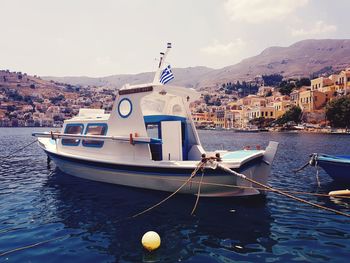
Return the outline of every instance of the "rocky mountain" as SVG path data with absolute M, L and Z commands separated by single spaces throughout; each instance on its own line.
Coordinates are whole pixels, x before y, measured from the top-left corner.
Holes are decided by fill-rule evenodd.
M 41 78 L 37 76 L 31 76 L 21 72 L 12 72 L 8 70 L 0 70 L 0 95 L 10 93 L 15 97 L 19 96 L 23 97 L 27 96 L 31 96 L 44 98 L 57 96 L 58 93 L 65 93 L 76 92 L 69 84 L 57 83 L 51 80 L 46 80 Z M 4 100 L 0 100 L 0 105 L 2 101 Z M 8 98 L 5 95 L 4 98 Z
M 269 47 L 256 56 L 245 59 L 234 65 L 228 66 L 221 69 L 212 69 L 205 67 L 175 68 L 173 71 L 175 76 L 174 84 L 197 88 L 215 87 L 227 82 L 244 81 L 249 81 L 260 75 L 277 73 L 287 77 L 308 77 L 315 72 L 321 72 L 325 69 L 330 69 L 335 72 L 350 66 L 350 39 L 322 39 L 320 40 L 304 40 L 287 47 Z M 98 78 L 80 77 L 43 77 L 46 79 L 77 85 L 94 85 L 99 86 L 103 85 L 119 87 L 126 83 L 135 84 L 151 81 L 154 73 L 148 72 L 131 75 L 116 75 Z
M 296 43 L 288 47 L 271 47 L 266 49 L 259 55 L 245 59 L 237 64 L 220 69 L 214 70 L 198 83 L 199 87 L 214 86 L 218 84 L 235 80 L 252 80 L 258 75 L 279 73 L 285 77 L 308 77 L 313 73 L 331 67 L 333 71 L 338 71 L 350 66 L 350 39 L 344 40 L 325 39 L 323 40 L 304 40 Z
M 74 85 L 106 86 L 112 86 L 118 88 L 122 86 L 127 83 L 132 84 L 138 84 L 152 82 L 154 76 L 154 72 L 144 72 L 146 73 L 132 74 L 124 74 L 108 76 L 99 78 L 85 77 L 43 77 L 43 79 L 50 80 L 57 82 L 68 83 Z M 172 83 L 173 84 L 189 87 L 197 88 L 197 84 L 202 79 L 209 73 L 213 71 L 213 69 L 205 67 L 190 67 L 188 68 L 176 68 L 172 69 L 173 73 L 176 77 Z

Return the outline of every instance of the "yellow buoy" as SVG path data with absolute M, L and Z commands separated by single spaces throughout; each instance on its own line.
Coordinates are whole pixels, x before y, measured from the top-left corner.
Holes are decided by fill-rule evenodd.
M 161 241 L 160 236 L 154 231 L 147 231 L 143 236 L 141 241 L 144 248 L 148 250 L 149 251 L 153 251 L 160 247 Z

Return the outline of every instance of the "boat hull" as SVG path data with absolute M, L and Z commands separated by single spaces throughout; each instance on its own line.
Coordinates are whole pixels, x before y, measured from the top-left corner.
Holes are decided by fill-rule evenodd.
M 324 169 L 328 175 L 332 177 L 334 181 L 350 184 L 350 163 L 343 163 L 328 161 L 318 160 L 318 165 Z
M 172 192 L 176 191 L 179 187 L 187 181 L 193 169 L 160 169 L 156 167 L 134 167 L 111 165 L 97 162 L 85 161 L 73 158 L 69 158 L 52 153 L 46 152 L 55 163 L 60 170 L 67 174 L 90 180 L 127 186 L 139 188 Z M 218 170 L 206 169 L 201 186 L 201 196 L 214 197 L 258 195 L 262 192 L 252 187 L 251 183 L 243 179 L 230 175 Z M 268 166 L 260 160 L 255 160 L 249 164 L 243 167 L 238 171 L 249 177 L 265 184 L 267 183 L 268 174 L 265 175 L 261 173 L 265 169 L 259 169 L 263 166 Z M 199 182 L 201 177 L 201 172 L 198 172 L 196 176 L 178 192 L 186 194 L 197 194 Z M 256 171 L 259 171 L 259 178 L 257 178 Z

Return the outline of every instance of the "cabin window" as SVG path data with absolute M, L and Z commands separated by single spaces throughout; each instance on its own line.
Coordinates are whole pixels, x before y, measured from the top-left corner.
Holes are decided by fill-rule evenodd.
M 64 133 L 67 134 L 78 135 L 82 134 L 84 129 L 84 125 L 82 124 L 67 124 L 65 128 L 65 129 Z M 70 139 L 66 138 L 68 139 L 62 139 L 62 145 L 73 146 L 78 146 L 80 142 L 80 139 Z
M 88 124 L 85 133 L 85 135 L 106 135 L 108 127 L 107 124 L 103 123 L 98 123 L 94 124 Z M 83 146 L 88 147 L 97 147 L 99 148 L 103 146 L 104 142 L 105 141 L 93 140 L 83 140 L 82 142 Z
M 154 138 L 158 138 L 158 139 L 160 138 L 160 134 L 158 133 L 160 133 L 159 126 L 158 124 L 147 124 L 146 127 L 146 129 L 148 137 Z

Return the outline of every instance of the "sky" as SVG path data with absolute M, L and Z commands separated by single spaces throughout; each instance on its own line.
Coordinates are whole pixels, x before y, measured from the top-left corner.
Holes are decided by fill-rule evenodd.
M 350 38 L 349 14 L 350 8 L 350 0 L 135 0 L 0 0 L 0 22 L 1 26 L 0 45 L 0 69 L 26 72 L 31 75 L 50 76 L 82 76 L 99 77 L 117 74 L 127 74 L 154 71 L 159 57 L 159 52 L 165 51 L 167 41 L 173 43 L 173 48 L 168 57 L 168 62 L 174 67 L 184 67 L 203 66 L 219 68 L 237 63 L 245 58 L 256 55 L 271 46 L 288 46 L 302 39 L 323 39 L 327 38 L 346 39 Z

